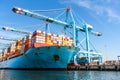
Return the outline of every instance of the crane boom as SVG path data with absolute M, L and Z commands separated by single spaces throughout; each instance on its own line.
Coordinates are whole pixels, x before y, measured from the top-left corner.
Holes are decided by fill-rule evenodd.
M 41 20 L 46 21 L 57 24 L 65 26 L 69 28 L 73 28 L 73 25 L 69 24 L 66 22 L 62 21 L 52 18 L 39 14 L 35 12 L 24 9 L 16 7 L 15 7 L 11 10 L 14 10 L 12 11 L 18 14 L 20 14 L 31 17 Z M 94 32 L 90 30 L 92 30 L 91 26 L 89 27 L 90 26 L 86 26 L 88 27 L 88 31 L 89 29 L 91 33 L 97 35 L 97 36 L 101 36 L 102 34 L 98 32 Z M 84 32 L 85 32 L 85 29 L 79 26 L 75 25 L 76 30 L 78 30 Z
M 0 43 L 0 45 L 8 45 L 10 44 Z
M 15 41 L 17 40 L 5 38 L 0 36 L 0 39 L 3 40 L 11 41 Z
M 26 34 L 30 34 L 30 32 L 25 31 L 12 28 L 7 27 L 3 27 L 2 29 L 8 31 L 12 31 L 21 33 Z

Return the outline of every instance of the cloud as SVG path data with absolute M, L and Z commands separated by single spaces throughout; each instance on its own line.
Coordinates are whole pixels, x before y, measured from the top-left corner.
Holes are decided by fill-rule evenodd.
M 120 3 L 120 2 L 117 1 L 117 0 L 116 1 L 118 2 L 113 1 L 115 2 L 112 1 L 114 0 L 99 0 L 101 1 L 97 0 L 70 0 L 72 1 L 66 0 L 65 3 L 69 3 L 67 2 L 74 4 L 79 5 L 77 6 L 83 7 L 90 10 L 91 11 L 95 13 L 97 14 L 95 15 L 102 16 L 106 16 L 108 21 L 109 22 L 114 21 L 112 20 L 119 22 L 120 22 L 120 16 L 118 12 L 117 14 L 117 10 L 110 6 L 112 5 L 113 6 L 118 4 L 119 3 Z
M 108 12 L 109 22 L 111 22 L 113 20 L 120 21 L 120 15 L 119 15 L 113 11 L 109 9 L 106 11 Z
M 91 3 L 88 1 L 71 1 L 74 3 L 78 5 L 79 6 L 85 7 L 89 9 L 91 9 Z

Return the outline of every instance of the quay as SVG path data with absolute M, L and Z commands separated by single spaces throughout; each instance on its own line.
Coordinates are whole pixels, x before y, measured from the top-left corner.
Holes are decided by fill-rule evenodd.
M 104 71 L 120 71 L 120 65 L 87 65 L 83 66 L 82 64 L 82 66 L 78 65 L 74 66 L 68 66 L 67 69 L 70 70 L 91 70 Z

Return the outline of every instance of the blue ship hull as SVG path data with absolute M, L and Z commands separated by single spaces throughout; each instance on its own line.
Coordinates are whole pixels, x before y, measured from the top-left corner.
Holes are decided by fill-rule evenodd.
M 0 62 L 0 68 L 3 69 L 40 69 L 44 70 L 45 69 L 49 69 L 54 70 L 52 69 L 58 70 L 58 69 L 60 70 L 67 69 L 67 65 L 70 61 L 74 53 L 74 47 L 62 46 L 61 47 L 55 46 L 51 46 L 49 47 L 45 47 L 35 48 L 31 48 L 24 54 L 17 57 L 6 60 L 7 61 Z

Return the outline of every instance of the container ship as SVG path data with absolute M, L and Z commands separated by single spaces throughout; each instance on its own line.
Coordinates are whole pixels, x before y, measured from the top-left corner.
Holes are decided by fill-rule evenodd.
M 16 42 L 12 42 L 9 47 L 4 50 L 4 55 L 1 54 L 1 57 L 0 68 L 13 69 L 65 69 L 67 65 L 67 64 L 70 60 L 73 55 L 74 47 L 73 48 L 74 42 L 74 41 L 68 37 L 60 35 L 53 34 L 49 33 L 46 33 L 42 31 L 37 30 L 32 34 L 30 34 L 26 36 L 23 38 L 18 39 Z
M 102 35 L 101 34 L 97 32 L 92 31 L 92 27 L 87 25 L 87 28 L 86 26 L 84 27 L 76 26 L 73 21 L 72 25 L 71 23 L 68 23 L 67 19 L 64 23 L 64 21 L 57 20 L 53 18 L 48 17 L 37 13 L 35 12 L 20 8 L 16 7 L 15 7 L 12 9 L 15 13 L 19 14 L 35 18 L 41 20 L 42 20 L 48 23 L 52 23 L 64 26 L 65 28 L 69 28 L 73 30 L 73 38 L 64 35 L 49 33 L 47 31 L 47 25 L 46 27 L 46 31 L 38 30 L 37 30 L 32 33 L 27 34 L 26 36 L 15 41 L 10 43 L 10 46 L 9 46 L 3 50 L 3 51 L 0 55 L 0 69 L 32 69 L 49 70 L 66 70 L 67 68 L 68 63 L 70 63 L 70 61 L 73 57 L 78 51 L 79 50 L 77 46 L 78 42 L 78 31 L 87 32 L 87 33 L 89 32 L 98 36 Z M 5 27 L 2 29 L 6 30 L 10 30 L 10 28 Z M 67 13 L 70 11 L 70 8 L 66 8 L 68 9 L 65 9 Z M 12 30 L 10 31 L 14 31 L 16 30 Z M 65 16 L 69 17 L 67 15 Z

